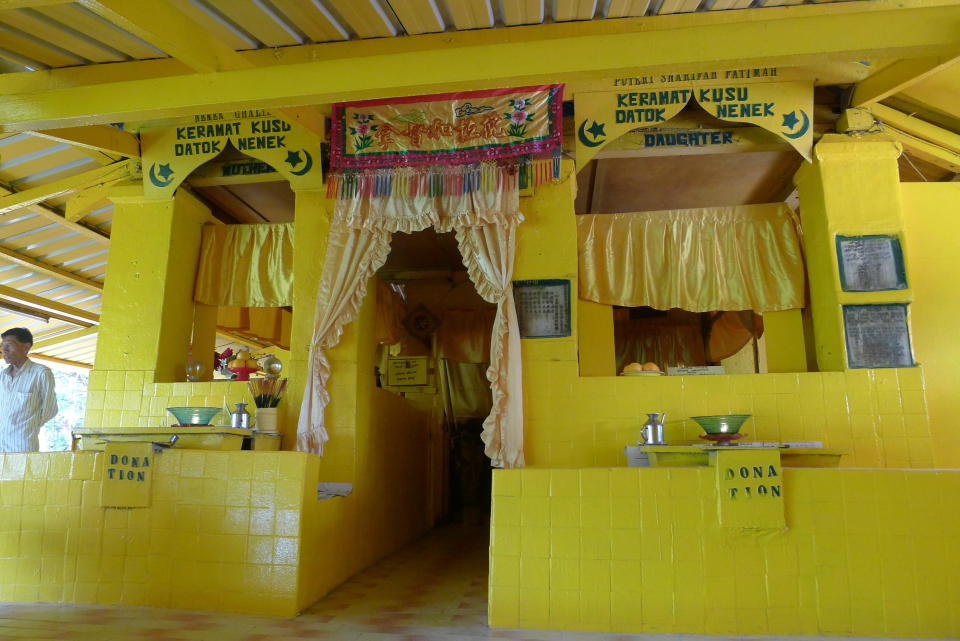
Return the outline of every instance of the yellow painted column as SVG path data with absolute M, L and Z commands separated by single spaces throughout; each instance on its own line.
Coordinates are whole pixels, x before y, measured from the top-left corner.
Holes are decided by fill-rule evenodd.
M 293 297 L 293 317 L 291 333 L 290 357 L 285 373 L 289 379 L 286 397 L 283 402 L 284 412 L 284 449 L 294 449 L 296 445 L 296 429 L 307 376 L 309 352 L 312 336 L 318 286 L 322 272 L 333 203 L 326 199 L 322 189 L 295 190 L 295 227 Z
M 793 309 L 775 312 L 763 312 L 764 338 L 766 347 L 767 373 L 779 373 L 802 372 L 807 371 L 806 353 L 802 315 L 802 309 Z
M 616 376 L 616 361 L 613 316 L 612 306 L 575 298 L 577 309 L 578 328 L 579 372 L 580 376 Z
M 184 370 L 195 317 L 193 289 L 203 224 L 212 221 L 209 209 L 185 190 L 178 190 L 174 198 L 161 201 L 144 200 L 141 183 L 114 188 L 108 196 L 115 203 L 108 268 L 111 277 L 105 282 L 95 369 L 109 371 L 149 371 L 154 381 L 169 382 L 186 380 Z M 194 354 L 202 360 L 205 354 L 212 356 L 212 330 L 208 325 L 204 328 L 203 345 L 195 345 Z
M 862 293 L 841 291 L 835 241 L 836 235 L 894 234 L 900 236 L 902 246 L 903 225 L 898 165 L 897 160 L 901 152 L 899 144 L 883 136 L 825 135 L 815 149 L 815 163 L 802 166 L 795 179 L 800 193 L 800 210 L 804 236 L 818 368 L 822 371 L 839 371 L 847 369 L 847 362 L 842 311 L 842 304 L 865 304 L 885 302 L 908 302 L 912 296 L 909 290 Z

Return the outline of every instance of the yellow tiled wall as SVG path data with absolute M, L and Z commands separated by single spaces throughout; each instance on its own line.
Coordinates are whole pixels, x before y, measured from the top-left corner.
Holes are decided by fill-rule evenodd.
M 150 427 L 169 426 L 176 422 L 173 416 L 166 411 L 166 407 L 193 406 L 222 407 L 226 405 L 233 409 L 236 402 L 247 402 L 250 414 L 255 413 L 247 382 L 237 381 L 154 383 L 154 371 L 108 371 L 96 369 L 89 373 L 87 402 L 84 427 Z M 224 413 L 214 420 L 219 424 L 225 424 L 229 419 Z
M 315 477 L 309 479 L 308 454 L 289 452 L 216 452 L 167 450 L 157 455 L 151 507 L 140 509 L 116 509 L 99 507 L 103 453 L 0 454 L 0 601 L 31 601 L 127 604 L 290 615 L 299 611 L 297 579 L 304 547 L 321 543 L 302 539 L 301 518 L 305 511 L 318 512 L 328 508 L 316 502 Z
M 490 626 L 653 633 L 862 635 L 955 638 L 960 635 L 960 514 L 955 508 L 960 489 L 960 471 L 821 469 L 784 469 L 787 530 L 756 533 L 718 528 L 714 469 L 704 468 L 533 469 L 494 471 L 489 607 Z
M 868 370 L 851 370 L 847 372 L 638 378 L 618 377 L 577 378 L 575 363 L 549 362 L 525 362 L 525 376 L 554 383 L 527 397 L 526 413 L 527 461 L 536 467 L 625 465 L 623 446 L 637 443 L 646 412 L 667 412 L 665 439 L 672 444 L 701 442 L 699 426 L 687 417 L 723 413 L 753 414 L 741 431 L 756 441 L 822 441 L 825 447 L 841 448 L 850 453 L 841 462 L 841 466 L 926 468 L 934 465 L 931 435 L 924 398 L 921 368 Z

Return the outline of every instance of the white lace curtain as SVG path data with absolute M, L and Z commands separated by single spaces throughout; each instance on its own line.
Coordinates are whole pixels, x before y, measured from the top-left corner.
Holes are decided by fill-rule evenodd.
M 491 338 L 489 378 L 494 408 L 485 421 L 482 435 L 486 453 L 496 467 L 518 467 L 523 465 L 523 422 L 519 328 L 513 303 L 512 280 L 517 225 L 523 221 L 516 182 L 499 170 L 484 173 L 486 184 L 465 193 L 434 195 L 413 195 L 406 189 L 394 188 L 388 194 L 376 195 L 386 172 L 371 171 L 357 176 L 356 196 L 337 201 L 330 230 L 324 268 L 319 288 L 309 364 L 308 385 L 301 409 L 298 427 L 298 450 L 321 454 L 328 437 L 323 415 L 330 398 L 326 388 L 331 368 L 325 352 L 338 343 L 344 326 L 356 318 L 366 291 L 367 282 L 384 263 L 389 252 L 392 233 L 420 231 L 432 226 L 438 233 L 454 230 L 465 266 L 481 298 L 498 306 Z M 452 180 L 463 180 L 464 169 L 452 166 L 448 171 Z M 393 171 L 390 179 L 403 178 L 405 170 L 415 177 L 416 169 Z

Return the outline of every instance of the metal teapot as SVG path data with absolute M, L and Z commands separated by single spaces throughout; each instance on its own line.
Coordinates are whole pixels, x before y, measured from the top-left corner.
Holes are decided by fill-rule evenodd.
M 641 437 L 643 440 L 637 444 L 644 445 L 665 445 L 664 436 L 664 424 L 666 413 L 647 413 L 648 419 L 641 429 Z
M 232 412 L 227 409 L 227 412 L 230 417 L 230 426 L 233 428 L 249 429 L 251 420 L 250 414 L 245 409 L 247 403 L 241 402 L 236 402 L 236 411 Z

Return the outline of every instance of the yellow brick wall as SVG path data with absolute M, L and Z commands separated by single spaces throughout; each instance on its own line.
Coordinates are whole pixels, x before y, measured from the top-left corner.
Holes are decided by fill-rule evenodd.
M 954 509 L 960 489 L 960 471 L 914 471 L 834 469 L 784 469 L 787 530 L 752 533 L 718 528 L 714 469 L 704 468 L 531 469 L 494 471 L 489 598 L 490 626 L 653 633 L 854 635 L 957 638 L 960 634 L 960 513 Z
M 297 577 L 304 545 L 319 545 L 319 539 L 305 543 L 301 535 L 301 514 L 328 509 L 316 501 L 315 478 L 308 478 L 308 455 L 294 452 L 216 452 L 168 450 L 157 455 L 151 507 L 142 509 L 106 509 L 99 506 L 103 453 L 0 454 L 0 601 L 28 601 L 100 603 L 250 612 L 288 616 L 298 611 Z

